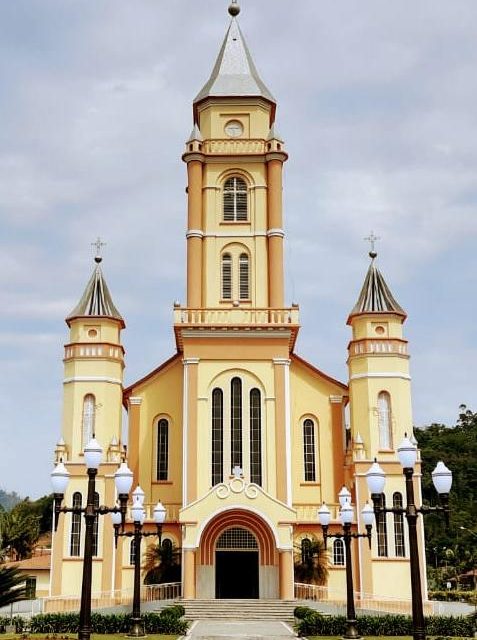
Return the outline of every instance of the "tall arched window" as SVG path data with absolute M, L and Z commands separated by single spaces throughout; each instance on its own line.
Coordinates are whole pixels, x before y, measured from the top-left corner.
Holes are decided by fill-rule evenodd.
M 395 552 L 396 557 L 405 557 L 404 528 L 403 517 L 403 513 L 394 513 L 394 530 Z M 403 500 L 401 492 L 395 492 L 393 495 L 393 507 L 399 509 L 403 509 Z
M 242 380 L 236 377 L 231 380 L 231 470 L 233 471 L 234 467 L 238 467 L 243 468 L 242 455 Z
M 259 485 L 263 484 L 262 483 L 261 444 L 261 395 L 259 389 L 254 388 L 250 392 L 250 481 Z
M 392 449 L 391 424 L 391 405 L 389 392 L 380 392 L 378 396 L 378 417 L 379 439 L 379 445 L 381 449 Z
M 167 538 L 163 540 L 161 545 L 164 553 L 169 555 L 170 554 L 171 554 L 173 546 L 172 541 L 169 539 Z
M 228 222 L 247 221 L 247 186 L 244 180 L 239 177 L 233 177 L 226 180 L 223 192 L 223 220 Z
M 378 552 L 378 556 L 383 557 L 388 557 L 387 527 L 386 513 L 381 512 L 377 517 L 376 522 L 377 532 Z M 384 509 L 386 505 L 385 495 L 380 493 L 381 497 L 381 507 Z
M 212 487 L 223 481 L 223 393 L 221 389 L 217 388 L 212 391 Z
M 95 429 L 95 396 L 91 394 L 87 394 L 84 398 L 83 403 L 82 432 L 82 447 L 83 449 L 89 442 L 93 436 Z
M 98 556 L 98 545 L 99 523 L 99 516 L 100 515 L 96 514 L 94 522 L 93 535 L 93 539 L 92 552 L 93 556 Z M 96 509 L 99 507 L 99 494 L 95 491 L 94 498 L 94 505 Z
M 70 556 L 80 556 L 81 532 L 82 513 L 72 513 L 70 540 Z M 72 497 L 72 508 L 82 508 L 82 494 L 79 492 L 75 492 Z
M 335 539 L 333 542 L 333 565 L 338 566 L 345 566 L 345 560 L 344 543 L 342 539 Z
M 231 254 L 227 253 L 222 255 L 222 263 L 221 267 L 222 277 L 222 299 L 227 300 L 232 300 L 232 259 Z
M 242 253 L 239 258 L 239 300 L 245 300 L 249 299 L 250 295 L 249 288 L 249 258 L 246 253 Z
M 129 564 L 134 566 L 135 562 L 136 550 L 136 542 L 134 538 L 132 539 L 131 540 L 129 558 Z
M 157 470 L 156 477 L 158 481 L 164 480 L 168 480 L 168 455 L 169 425 L 167 419 L 162 418 L 158 421 L 157 432 Z
M 311 419 L 306 419 L 303 424 L 303 442 L 304 464 L 304 477 L 305 481 L 315 482 L 316 480 L 315 444 L 314 423 Z
M 312 544 L 310 539 L 308 538 L 303 538 L 301 542 L 301 561 L 303 564 L 307 562 L 311 557 L 312 551 Z

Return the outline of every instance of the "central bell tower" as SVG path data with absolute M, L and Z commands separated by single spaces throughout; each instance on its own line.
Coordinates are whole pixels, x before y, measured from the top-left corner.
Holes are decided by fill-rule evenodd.
M 236 19 L 239 12 L 239 6 L 233 3 L 229 9 L 232 19 L 210 77 L 195 99 L 193 105 L 194 125 L 182 159 L 187 163 L 188 185 L 187 271 L 187 307 L 193 309 L 223 309 L 234 307 L 253 309 L 284 308 L 282 201 L 282 168 L 287 156 L 274 124 L 276 108 L 276 101 L 259 76 Z

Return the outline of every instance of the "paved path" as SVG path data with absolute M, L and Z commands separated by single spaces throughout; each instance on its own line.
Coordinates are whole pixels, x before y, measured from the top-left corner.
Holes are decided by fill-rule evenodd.
M 213 640 L 279 640 L 296 637 L 291 628 L 283 622 L 271 620 L 267 621 L 232 621 L 210 620 L 201 620 L 194 623 L 191 626 L 187 637 L 192 639 Z

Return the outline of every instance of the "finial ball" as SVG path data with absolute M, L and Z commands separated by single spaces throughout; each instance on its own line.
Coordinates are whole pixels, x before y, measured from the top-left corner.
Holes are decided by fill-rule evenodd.
M 377 256 L 377 252 L 375 251 L 371 251 L 370 250 L 369 255 L 372 259 L 375 259 Z
M 231 16 L 234 17 L 238 16 L 240 12 L 240 7 L 236 2 L 232 2 L 229 6 L 228 11 Z
M 94 261 L 98 264 L 100 264 L 102 261 L 102 257 L 100 256 L 95 256 Z

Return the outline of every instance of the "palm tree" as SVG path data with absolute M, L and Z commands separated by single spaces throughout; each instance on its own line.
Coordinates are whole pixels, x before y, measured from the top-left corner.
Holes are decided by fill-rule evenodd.
M 26 576 L 15 566 L 0 566 L 0 608 L 22 599 L 24 599 L 26 595 Z
M 169 540 L 165 540 L 161 545 L 149 545 L 145 554 L 145 561 L 143 566 L 143 570 L 145 574 L 144 584 L 157 584 L 173 582 L 179 582 L 181 578 L 181 549 Z
M 39 517 L 31 512 L 28 503 L 24 502 L 17 504 L 10 512 L 2 512 L 0 515 L 0 549 L 3 556 L 9 556 L 11 560 L 21 560 L 30 556 L 33 549 L 38 540 L 40 534 Z
M 322 541 L 304 538 L 299 547 L 296 547 L 294 567 L 295 581 L 308 584 L 324 585 L 327 582 L 329 561 L 327 552 Z

